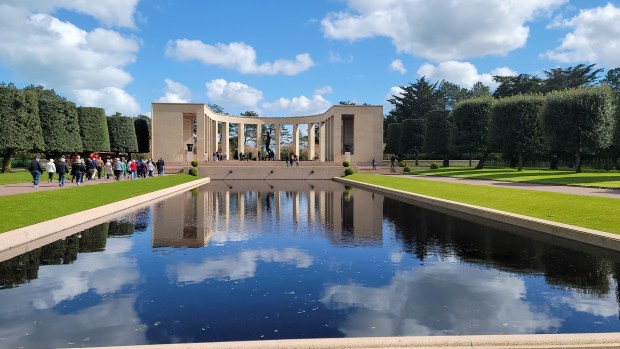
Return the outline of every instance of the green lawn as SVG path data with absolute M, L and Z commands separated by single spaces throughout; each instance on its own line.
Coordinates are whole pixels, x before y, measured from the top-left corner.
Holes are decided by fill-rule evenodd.
M 471 167 L 450 167 L 431 170 L 415 170 L 408 173 L 428 175 L 478 179 L 484 179 L 517 182 L 529 182 L 533 183 L 567 185 L 608 188 L 620 188 L 620 172 L 616 171 L 603 171 L 585 170 L 581 173 L 565 170 L 531 169 L 525 169 L 519 172 L 515 169 L 507 168 L 486 168 L 481 170 L 477 170 Z
M 542 192 L 527 190 L 469 185 L 465 184 L 448 183 L 420 180 L 411 177 L 389 176 L 359 173 L 345 177 L 347 179 L 420 194 L 514 213 L 587 228 L 620 234 L 620 200 L 616 199 L 599 197 Z
M 185 174 L 180 174 L 129 181 L 125 181 L 78 187 L 74 187 L 23 194 L 0 196 L 0 233 L 41 222 L 133 197 L 195 180 L 199 178 Z
M 32 182 L 32 177 L 30 173 L 24 169 L 14 169 L 9 173 L 0 173 L 0 185 Z M 43 173 L 41 178 L 47 178 L 47 173 Z M 57 180 L 57 175 L 55 177 Z

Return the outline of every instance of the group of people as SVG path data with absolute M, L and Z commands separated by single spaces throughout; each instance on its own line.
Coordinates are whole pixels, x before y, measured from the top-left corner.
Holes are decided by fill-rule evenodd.
M 286 165 L 288 168 L 290 164 L 291 167 L 295 165 L 298 166 L 299 166 L 299 158 L 295 153 L 291 153 L 288 157 L 285 158 Z
M 159 176 L 164 175 L 165 167 L 164 159 L 160 158 L 155 164 L 152 160 L 131 160 L 127 161 L 123 158 L 108 158 L 105 163 L 98 155 L 92 155 L 87 159 L 82 158 L 78 155 L 73 158 L 70 167 L 67 162 L 67 158 L 62 155 L 57 165 L 52 158 L 47 162 L 45 171 L 48 175 L 48 183 L 52 183 L 54 179 L 54 175 L 58 173 L 58 182 L 60 187 L 64 187 L 67 175 L 71 175 L 71 182 L 75 181 L 79 187 L 85 178 L 88 180 L 103 179 L 104 175 L 106 180 L 110 180 L 113 175 L 116 180 L 121 180 L 127 178 L 133 179 L 140 178 L 153 177 L 156 169 Z M 37 157 L 31 163 L 28 168 L 33 178 L 33 186 L 38 188 L 40 176 L 43 172 L 40 159 L 41 158 Z

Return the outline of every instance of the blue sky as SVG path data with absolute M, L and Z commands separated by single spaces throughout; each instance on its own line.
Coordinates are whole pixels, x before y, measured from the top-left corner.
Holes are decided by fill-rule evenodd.
M 104 107 L 107 113 L 121 112 L 126 115 L 150 114 L 150 102 L 216 103 L 232 116 L 252 109 L 262 116 L 292 116 L 317 114 L 342 101 L 383 105 L 386 113 L 391 106 L 385 101 L 401 87 L 424 76 L 433 82 L 444 79 L 468 88 L 479 80 L 493 88 L 492 75 L 541 74 L 546 69 L 593 63 L 606 70 L 620 66 L 620 5 L 619 1 L 574 0 L 220 0 L 0 0 L 0 81 L 15 83 L 19 88 L 33 83 L 44 85 L 79 105 Z

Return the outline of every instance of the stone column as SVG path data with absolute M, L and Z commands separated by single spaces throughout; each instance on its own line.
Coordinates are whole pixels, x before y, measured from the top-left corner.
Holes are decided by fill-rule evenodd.
M 293 143 L 294 151 L 296 156 L 299 156 L 299 124 L 293 124 Z
M 238 151 L 239 155 L 245 152 L 245 136 L 244 138 L 245 131 L 245 127 L 244 123 L 239 123 L 238 132 Z
M 326 127 L 325 122 L 320 122 L 319 131 L 319 161 L 324 162 L 326 161 L 326 139 L 327 141 L 326 132 Z
M 218 123 L 216 120 L 212 120 L 211 125 L 211 131 L 210 135 L 211 135 L 210 141 L 211 147 L 211 151 L 210 155 L 212 160 L 212 154 L 216 152 L 218 150 L 217 133 L 217 129 Z
M 309 147 L 308 154 L 309 160 L 314 160 L 315 154 L 315 125 L 314 123 L 310 123 L 309 125 L 308 123 L 308 143 Z
M 205 161 L 205 155 L 206 151 L 205 147 L 205 143 L 207 135 L 205 131 L 207 117 L 204 112 L 196 113 L 196 145 L 195 143 L 197 157 L 196 158 L 199 162 Z M 193 135 L 192 124 L 190 124 L 190 143 L 193 143 Z M 194 159 L 192 150 L 192 153 L 188 154 L 190 159 Z
M 279 124 L 275 124 L 276 129 L 275 136 L 275 160 L 281 160 L 281 125 Z
M 258 160 L 258 154 L 259 152 L 263 152 L 263 139 L 262 135 L 263 129 L 264 124 L 257 124 L 256 127 L 256 141 L 257 153 L 256 155 Z
M 229 129 L 229 124 L 228 122 L 224 122 L 222 126 L 222 150 L 225 155 L 225 159 L 230 159 L 230 150 Z

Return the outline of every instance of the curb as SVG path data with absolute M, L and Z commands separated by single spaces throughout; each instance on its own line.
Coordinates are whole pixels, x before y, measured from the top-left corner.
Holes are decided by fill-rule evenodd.
M 0 234 L 0 261 L 4 261 L 52 242 L 109 220 L 111 215 L 122 213 L 127 210 L 150 205 L 155 201 L 159 201 L 176 194 L 202 185 L 210 182 L 210 178 L 203 178 L 142 195 L 97 207 L 47 221 L 20 228 Z
M 457 212 L 469 216 L 473 216 L 500 223 L 540 232 L 556 237 L 572 240 L 607 249 L 616 251 L 620 251 L 620 235 L 605 232 L 546 220 L 531 217 L 483 207 L 433 197 L 380 186 L 341 178 L 334 178 L 335 181 L 382 193 L 389 196 L 420 206 L 425 206 L 434 209 L 439 209 L 445 212 Z

